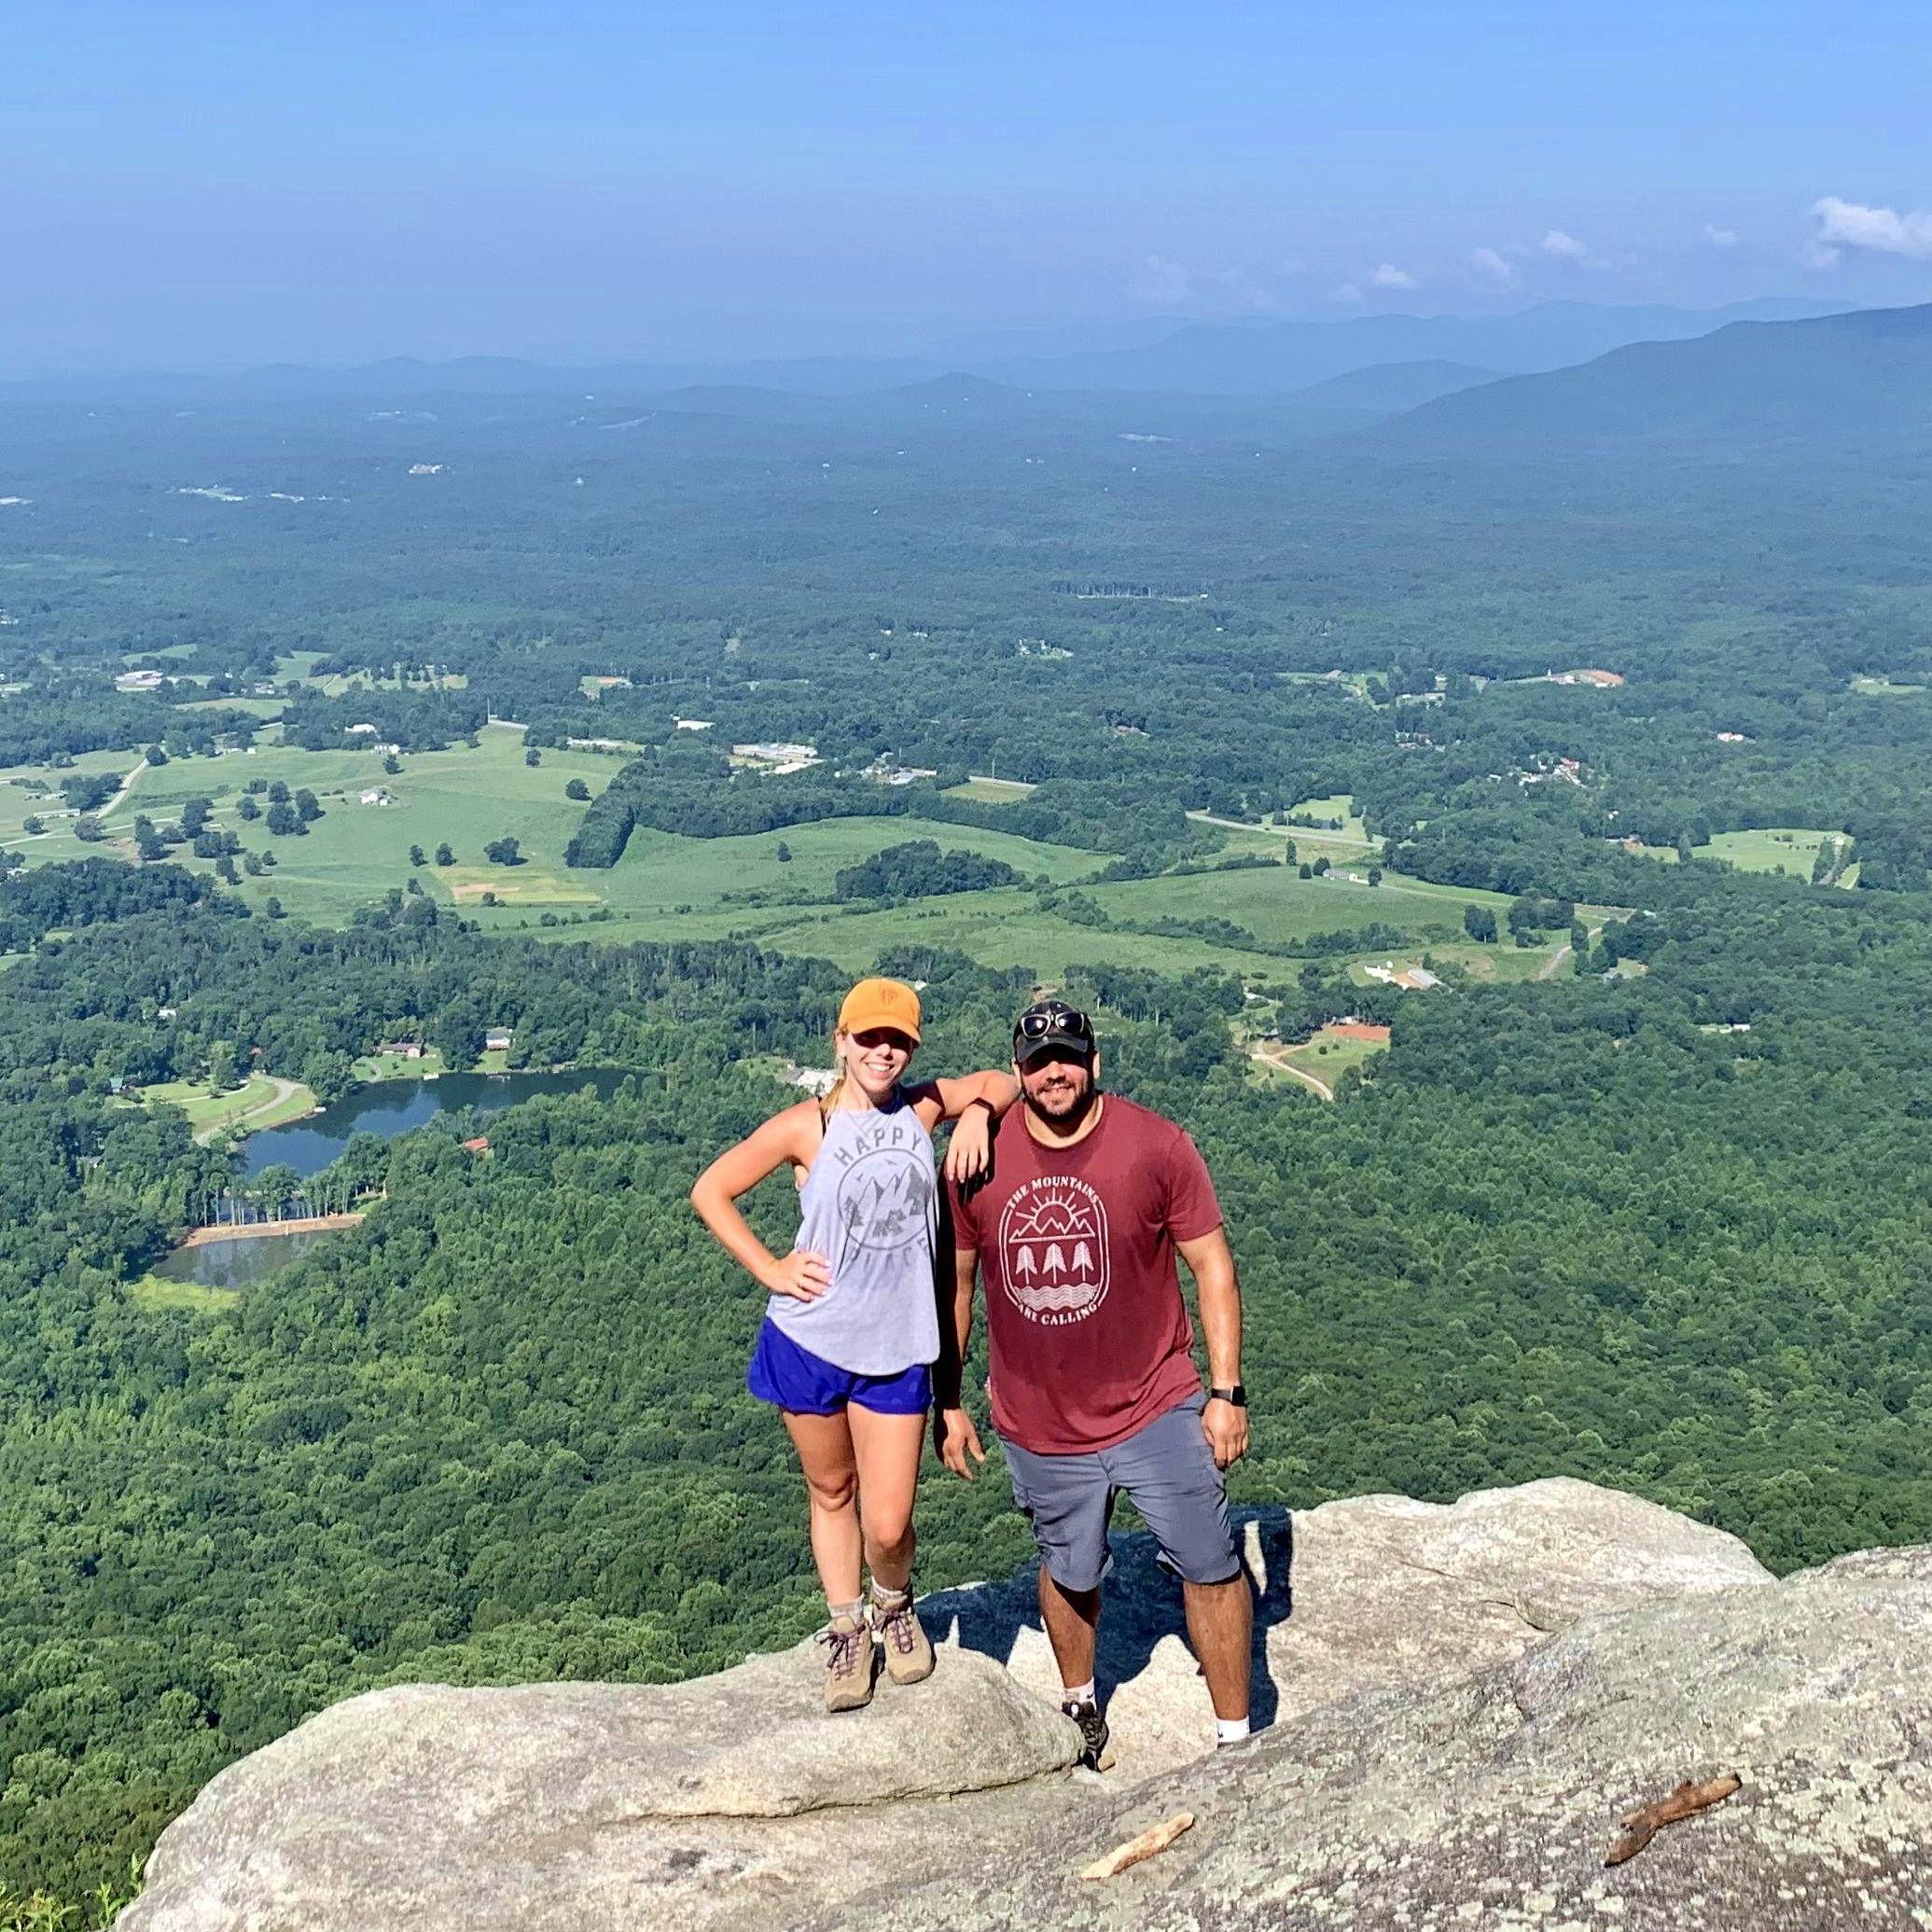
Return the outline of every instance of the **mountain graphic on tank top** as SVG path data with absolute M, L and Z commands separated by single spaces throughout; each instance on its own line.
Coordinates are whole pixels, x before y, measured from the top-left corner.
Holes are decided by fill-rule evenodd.
M 924 1160 L 905 1148 L 884 1147 L 859 1156 L 840 1176 L 836 1204 L 841 1241 L 835 1265 L 842 1267 L 859 1251 L 889 1251 L 929 1238 L 936 1186 L 929 1153 Z

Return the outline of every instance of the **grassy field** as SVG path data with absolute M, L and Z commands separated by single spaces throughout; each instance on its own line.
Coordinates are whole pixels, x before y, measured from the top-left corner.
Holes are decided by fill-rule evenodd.
M 1029 966 L 1039 979 L 1057 980 L 1070 966 L 1128 959 L 1156 970 L 1176 972 L 1218 963 L 1255 974 L 1280 967 L 1261 954 L 1225 950 L 1196 939 L 1148 938 L 1079 926 L 1040 910 L 1033 896 L 1013 888 L 997 891 L 953 895 L 853 916 L 814 908 L 758 929 L 758 943 L 783 951 L 833 959 L 855 972 L 870 965 L 883 948 L 900 944 L 923 944 L 960 951 L 994 967 Z
M 1382 841 L 1298 827 L 1269 824 L 1239 826 L 1203 813 L 1192 813 L 1197 820 L 1219 826 L 1228 835 L 1227 852 L 1232 855 L 1250 853 L 1272 859 L 1280 857 L 1285 841 L 1293 841 L 1298 863 L 1311 863 L 1326 856 L 1332 866 L 1358 869 L 1380 858 Z
M 969 779 L 966 783 L 949 788 L 944 795 L 993 804 L 1002 804 L 1013 802 L 1029 795 L 1035 788 L 1031 784 L 980 776 Z
M 1923 684 L 1895 682 L 1887 678 L 1866 675 L 1856 675 L 1850 680 L 1852 689 L 1859 694 L 1878 697 L 1924 695 L 1930 688 Z
M 1256 977 L 1280 973 L 1286 962 L 1260 950 L 1085 927 L 1041 910 L 1033 895 L 1016 887 L 861 910 L 834 903 L 835 874 L 889 845 L 918 837 L 999 859 L 1062 886 L 1091 878 L 1105 857 L 991 830 L 895 817 L 831 820 L 771 833 L 706 841 L 640 829 L 612 870 L 570 870 L 562 858 L 585 808 L 563 794 L 573 777 L 597 795 L 624 762 L 611 754 L 546 750 L 532 768 L 517 730 L 483 731 L 478 746 L 403 756 L 400 773 L 385 774 L 373 748 L 311 752 L 281 744 L 138 769 L 133 790 L 106 818 L 117 838 L 92 850 L 132 855 L 127 835 L 138 812 L 166 821 L 191 797 L 212 799 L 215 823 L 277 864 L 239 889 L 259 910 L 272 894 L 289 913 L 333 925 L 415 877 L 424 891 L 491 930 L 530 929 L 561 938 L 703 939 L 741 934 L 780 950 L 821 955 L 860 970 L 888 946 L 915 941 L 966 952 L 995 966 L 1025 966 L 1051 980 L 1077 965 L 1128 958 L 1171 972 L 1217 964 Z M 1303 882 L 1287 867 L 1162 878 L 1090 889 L 1120 920 L 1221 918 L 1250 929 L 1264 947 L 1293 947 L 1309 934 L 1387 923 L 1418 934 L 1417 947 L 1458 940 L 1464 907 L 1502 898 L 1391 876 L 1369 888 L 1364 853 L 1343 851 L 1338 839 L 1333 875 Z M 325 812 L 303 837 L 267 838 L 262 820 L 242 821 L 234 801 L 255 778 L 315 791 Z M 84 853 L 66 821 L 54 821 L 33 855 L 69 858 Z M 0 786 L 13 829 L 0 817 L 0 840 L 25 841 L 17 827 L 35 801 L 22 789 Z M 1230 849 L 1280 854 L 1282 832 L 1255 827 L 1229 833 Z M 485 862 L 483 843 L 514 836 L 526 861 L 512 868 Z M 455 851 L 452 865 L 410 867 L 411 845 L 430 855 L 445 841 Z M 101 755 L 100 769 L 123 772 L 139 763 L 133 754 Z M 1479 950 L 1472 970 L 1484 977 L 1516 977 L 1513 959 L 1486 971 Z M 360 794 L 379 788 L 390 802 L 364 806 Z M 176 847 L 180 863 L 209 869 Z M 1296 831 L 1304 854 L 1318 841 Z
M 1563 940 L 1527 949 L 1518 948 L 1507 936 L 1498 944 L 1486 946 L 1472 942 L 1437 943 L 1394 955 L 1397 966 L 1419 964 L 1425 952 L 1439 972 L 1447 965 L 1462 968 L 1473 981 L 1489 984 L 1518 983 L 1535 979 L 1546 966 Z M 1358 985 L 1373 985 L 1361 961 L 1351 966 L 1351 979 Z M 1372 962 L 1378 964 L 1393 955 L 1385 952 Z
M 420 1057 L 410 1058 L 397 1054 L 370 1054 L 356 1060 L 352 1068 L 354 1078 L 364 1082 L 424 1077 L 433 1074 L 438 1076 L 446 1070 L 439 1050 L 430 1047 Z
M 1293 807 L 1290 815 L 1310 815 L 1318 819 L 1339 818 L 1342 820 L 1339 836 L 1352 842 L 1365 844 L 1371 842 L 1363 819 L 1355 811 L 1353 797 L 1348 794 L 1304 799 Z M 1298 828 L 1292 826 L 1286 828 L 1291 836 L 1297 835 Z
M 1331 1086 L 1343 1073 L 1387 1050 L 1384 1044 L 1342 1037 L 1325 1027 L 1311 1042 L 1278 1052 L 1278 1058 Z
M 128 1285 L 129 1297 L 139 1306 L 153 1312 L 178 1311 L 203 1313 L 218 1313 L 235 1304 L 241 1298 L 241 1290 L 202 1285 L 194 1282 L 164 1278 L 150 1273 Z
M 1773 827 L 1718 833 L 1707 844 L 1695 848 L 1696 856 L 1720 859 L 1741 869 L 1768 872 L 1785 871 L 1787 875 L 1809 881 L 1819 848 L 1827 838 L 1844 835 L 1811 828 Z
M 123 775 L 142 761 L 138 751 L 102 751 L 77 755 L 70 766 L 58 771 L 35 765 L 0 768 L 0 845 L 18 852 L 34 863 L 84 856 L 91 848 L 73 837 L 74 815 L 67 813 L 60 792 L 60 780 L 71 772 Z M 40 815 L 48 829 L 37 836 L 22 830 L 25 818 Z M 33 785 L 45 785 L 44 792 L 28 788 Z
M 1223 918 L 1246 928 L 1267 945 L 1291 947 L 1313 933 L 1362 927 L 1373 922 L 1404 927 L 1426 938 L 1460 937 L 1464 909 L 1472 902 L 1504 910 L 1509 901 L 1499 896 L 1386 875 L 1379 887 L 1351 883 L 1346 870 L 1303 881 L 1291 867 L 1275 867 L 1162 878 L 1093 888 L 1091 896 L 1117 918 Z
M 270 1127 L 305 1117 L 315 1108 L 315 1095 L 306 1085 L 286 1083 L 292 1091 L 281 1094 L 277 1082 L 263 1075 L 253 1075 L 242 1087 L 212 1094 L 205 1080 L 184 1080 L 148 1085 L 140 1091 L 141 1104 L 176 1105 L 187 1115 L 192 1133 L 209 1137 L 245 1119 L 250 1130 Z

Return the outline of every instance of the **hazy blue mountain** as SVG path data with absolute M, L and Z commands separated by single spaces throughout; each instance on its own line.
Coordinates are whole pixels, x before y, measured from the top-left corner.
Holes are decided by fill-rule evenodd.
M 1529 438 L 1543 443 L 1641 438 L 1761 439 L 1778 438 L 1842 438 L 1911 434 L 1932 437 L 1932 305 L 1893 310 L 1869 310 L 1793 322 L 1740 322 L 1691 341 L 1630 344 L 1578 368 L 1507 379 L 1431 401 L 1385 426 L 1381 433 L 1395 448 L 1453 447 Z
M 1292 393 L 1298 402 L 1308 405 L 1393 413 L 1409 410 L 1437 397 L 1496 381 L 1499 371 L 1449 361 L 1430 360 L 1376 365 L 1354 370 Z
M 813 426 L 895 438 L 973 438 L 992 431 L 1020 438 L 1051 433 L 1091 448 L 1101 442 L 1190 445 L 1300 441 L 1372 427 L 1415 401 L 1489 376 L 1486 372 L 1434 367 L 1343 380 L 1355 385 L 1355 399 L 1340 384 L 1310 392 L 1260 396 L 1023 388 L 957 371 L 924 382 L 843 396 L 801 396 L 772 389 L 697 384 L 628 404 L 612 400 L 608 414 L 728 418 L 749 423 Z M 582 412 L 594 424 L 601 406 Z
M 1021 387 L 1159 390 L 1258 395 L 1299 390 L 1372 365 L 1443 360 L 1513 373 L 1546 370 L 1581 362 L 1633 341 L 1690 339 L 1742 320 L 1786 320 L 1844 312 L 1847 304 L 1792 298 L 1770 298 L 1713 311 L 1552 301 L 1509 315 L 1464 317 L 1386 314 L 1346 319 L 1193 324 L 1141 346 L 1074 355 L 1010 359 L 973 365 L 976 372 Z

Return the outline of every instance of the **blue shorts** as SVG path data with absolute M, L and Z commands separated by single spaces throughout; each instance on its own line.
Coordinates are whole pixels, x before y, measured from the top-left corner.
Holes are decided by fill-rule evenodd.
M 791 1412 L 829 1416 L 851 1404 L 882 1414 L 924 1414 L 932 1404 L 931 1366 L 922 1364 L 890 1375 L 868 1375 L 840 1368 L 801 1346 L 767 1318 L 761 1326 L 746 1376 L 746 1386 L 756 1397 Z

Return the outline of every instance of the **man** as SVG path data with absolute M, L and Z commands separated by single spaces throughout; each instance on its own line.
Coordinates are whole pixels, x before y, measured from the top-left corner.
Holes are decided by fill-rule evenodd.
M 1063 1686 L 1063 1708 L 1081 1727 L 1084 1762 L 1096 1769 L 1108 1734 L 1094 1686 L 1095 1640 L 1112 1507 L 1124 1490 L 1183 1581 L 1188 1633 L 1206 1679 L 1221 1744 L 1248 1736 L 1251 1611 L 1250 1588 L 1229 1529 L 1224 1471 L 1247 1450 L 1247 1418 L 1240 1380 L 1241 1309 L 1236 1275 L 1212 1183 L 1194 1144 L 1175 1123 L 1099 1087 L 1098 1047 L 1088 1017 L 1061 1000 L 1041 1000 L 1019 1017 L 1012 1042 L 1022 1102 L 995 1127 L 990 1176 L 953 1197 L 956 1289 L 935 1432 L 943 1462 L 966 1480 L 984 1454 L 957 1384 L 970 1333 L 976 1274 L 985 1276 L 993 1413 L 1020 1507 L 1031 1521 L 1041 1557 L 1038 1601 Z M 1192 1358 L 1192 1330 L 1177 1281 L 1176 1252 L 1194 1276 L 1212 1386 L 1204 1393 Z

